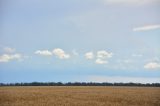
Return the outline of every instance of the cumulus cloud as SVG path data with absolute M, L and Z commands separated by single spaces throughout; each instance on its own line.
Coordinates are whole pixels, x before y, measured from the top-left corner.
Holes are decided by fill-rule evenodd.
M 160 29 L 160 24 L 156 24 L 158 25 L 148 25 L 140 27 L 133 28 L 133 31 L 146 31 L 151 30 Z
M 15 52 L 15 49 L 13 48 L 7 47 L 5 47 L 3 48 L 6 53 L 11 53 Z
M 111 58 L 113 54 L 114 53 L 110 53 L 104 50 L 100 51 L 98 51 L 97 54 L 97 58 L 105 59 L 106 58 Z
M 144 65 L 145 70 L 146 69 L 160 69 L 160 63 L 155 62 L 151 62 Z
M 8 62 L 12 60 L 21 60 L 22 57 L 21 54 L 11 54 L 13 55 L 8 54 L 4 54 L 0 56 L 0 62 Z
M 64 52 L 65 51 L 59 48 L 57 48 L 53 50 L 53 54 L 57 56 L 58 58 L 62 59 L 66 59 L 70 58 L 70 55 Z
M 96 59 L 95 63 L 98 64 L 105 64 L 109 62 L 105 60 L 104 60 L 97 58 L 99 59 Z
M 109 4 L 119 4 L 132 5 L 142 5 L 154 3 L 158 3 L 160 1 L 158 0 L 102 0 L 104 3 Z
M 36 54 L 46 56 L 51 56 L 52 54 L 53 53 L 47 50 L 38 50 L 34 53 Z
M 95 63 L 98 64 L 106 64 L 109 62 L 105 59 L 110 58 L 111 58 L 113 54 L 114 53 L 110 53 L 104 50 L 100 50 L 102 51 L 97 51 L 97 53 Z M 94 55 L 93 52 L 87 52 L 85 55 L 86 59 L 94 59 Z
M 94 57 L 94 56 L 93 52 L 87 52 L 85 55 L 86 59 L 93 59 Z

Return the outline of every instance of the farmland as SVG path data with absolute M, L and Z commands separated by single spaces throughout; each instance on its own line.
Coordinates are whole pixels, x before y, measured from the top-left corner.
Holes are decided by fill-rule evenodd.
M 0 87 L 0 106 L 160 106 L 160 88 L 158 87 L 118 87 L 98 86 L 28 86 L 26 87 L 22 86 L 18 87 L 14 86 L 10 87 L 6 87 Z

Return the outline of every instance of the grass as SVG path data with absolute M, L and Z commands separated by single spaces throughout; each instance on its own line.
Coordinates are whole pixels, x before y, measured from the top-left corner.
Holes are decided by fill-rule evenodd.
M 110 87 L 90 86 L 55 86 L 49 87 L 45 86 L 35 87 L 27 86 L 29 87 L 0 87 L 0 106 L 160 106 L 160 88 L 152 87 Z

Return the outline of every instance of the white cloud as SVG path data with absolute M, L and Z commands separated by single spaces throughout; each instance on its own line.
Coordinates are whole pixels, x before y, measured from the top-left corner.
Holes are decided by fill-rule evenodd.
M 160 29 L 160 25 L 158 24 L 156 25 L 148 25 L 140 27 L 133 28 L 133 31 L 145 31 L 157 29 Z
M 114 53 L 110 53 L 104 50 L 100 50 L 102 51 L 97 51 L 97 59 L 95 61 L 96 64 L 107 64 L 109 62 L 105 59 L 111 58 L 113 54 Z
M 93 59 L 94 57 L 94 56 L 93 52 L 87 52 L 85 55 L 86 59 Z
M 111 82 L 112 83 L 117 82 L 130 83 L 128 82 L 141 83 L 159 83 L 160 82 L 160 78 L 154 78 L 140 77 L 132 77 L 118 76 L 100 76 L 95 75 L 91 76 L 88 76 L 87 81 L 90 82 Z
M 8 47 L 4 47 L 4 51 L 8 53 L 12 53 L 16 51 L 14 50 L 16 49 Z
M 34 53 L 36 54 L 46 56 L 51 56 L 52 54 L 53 53 L 47 50 L 38 50 Z
M 21 54 L 14 54 L 10 55 L 8 54 L 4 54 L 0 56 L 0 62 L 8 62 L 12 60 L 21 60 L 22 57 Z
M 111 58 L 113 54 L 114 53 L 110 53 L 104 50 L 100 51 L 98 51 L 97 54 L 97 58 L 105 59 L 106 58 Z
M 102 0 L 104 3 L 109 4 L 119 4 L 132 5 L 142 5 L 154 3 L 158 3 L 160 1 L 158 0 Z
M 109 62 L 105 60 L 104 60 L 97 58 L 99 59 L 96 59 L 95 63 L 98 64 L 107 64 Z
M 53 50 L 53 54 L 57 56 L 58 58 L 62 59 L 66 59 L 70 58 L 70 55 L 65 53 L 64 50 L 60 49 L 61 48 L 57 48 Z
M 160 63 L 155 62 L 151 62 L 144 65 L 145 70 L 146 69 L 160 69 Z
M 106 52 L 105 50 L 100 50 L 102 51 L 97 51 L 97 53 L 96 57 L 97 57 L 95 61 L 96 64 L 106 64 L 109 62 L 105 59 L 110 58 L 111 58 L 113 54 L 111 53 Z M 87 52 L 85 55 L 86 59 L 94 59 L 94 55 L 93 52 Z

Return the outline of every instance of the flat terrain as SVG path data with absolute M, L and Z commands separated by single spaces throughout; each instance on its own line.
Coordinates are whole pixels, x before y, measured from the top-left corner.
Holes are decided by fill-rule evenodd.
M 82 86 L 78 87 L 74 86 L 72 87 L 67 86 L 61 87 L 63 86 L 58 86 L 46 87 L 43 86 L 39 87 L 0 87 L 0 106 L 160 106 L 160 88 L 148 87 L 100 87 L 96 86 L 94 87 L 92 86 L 88 87 Z

